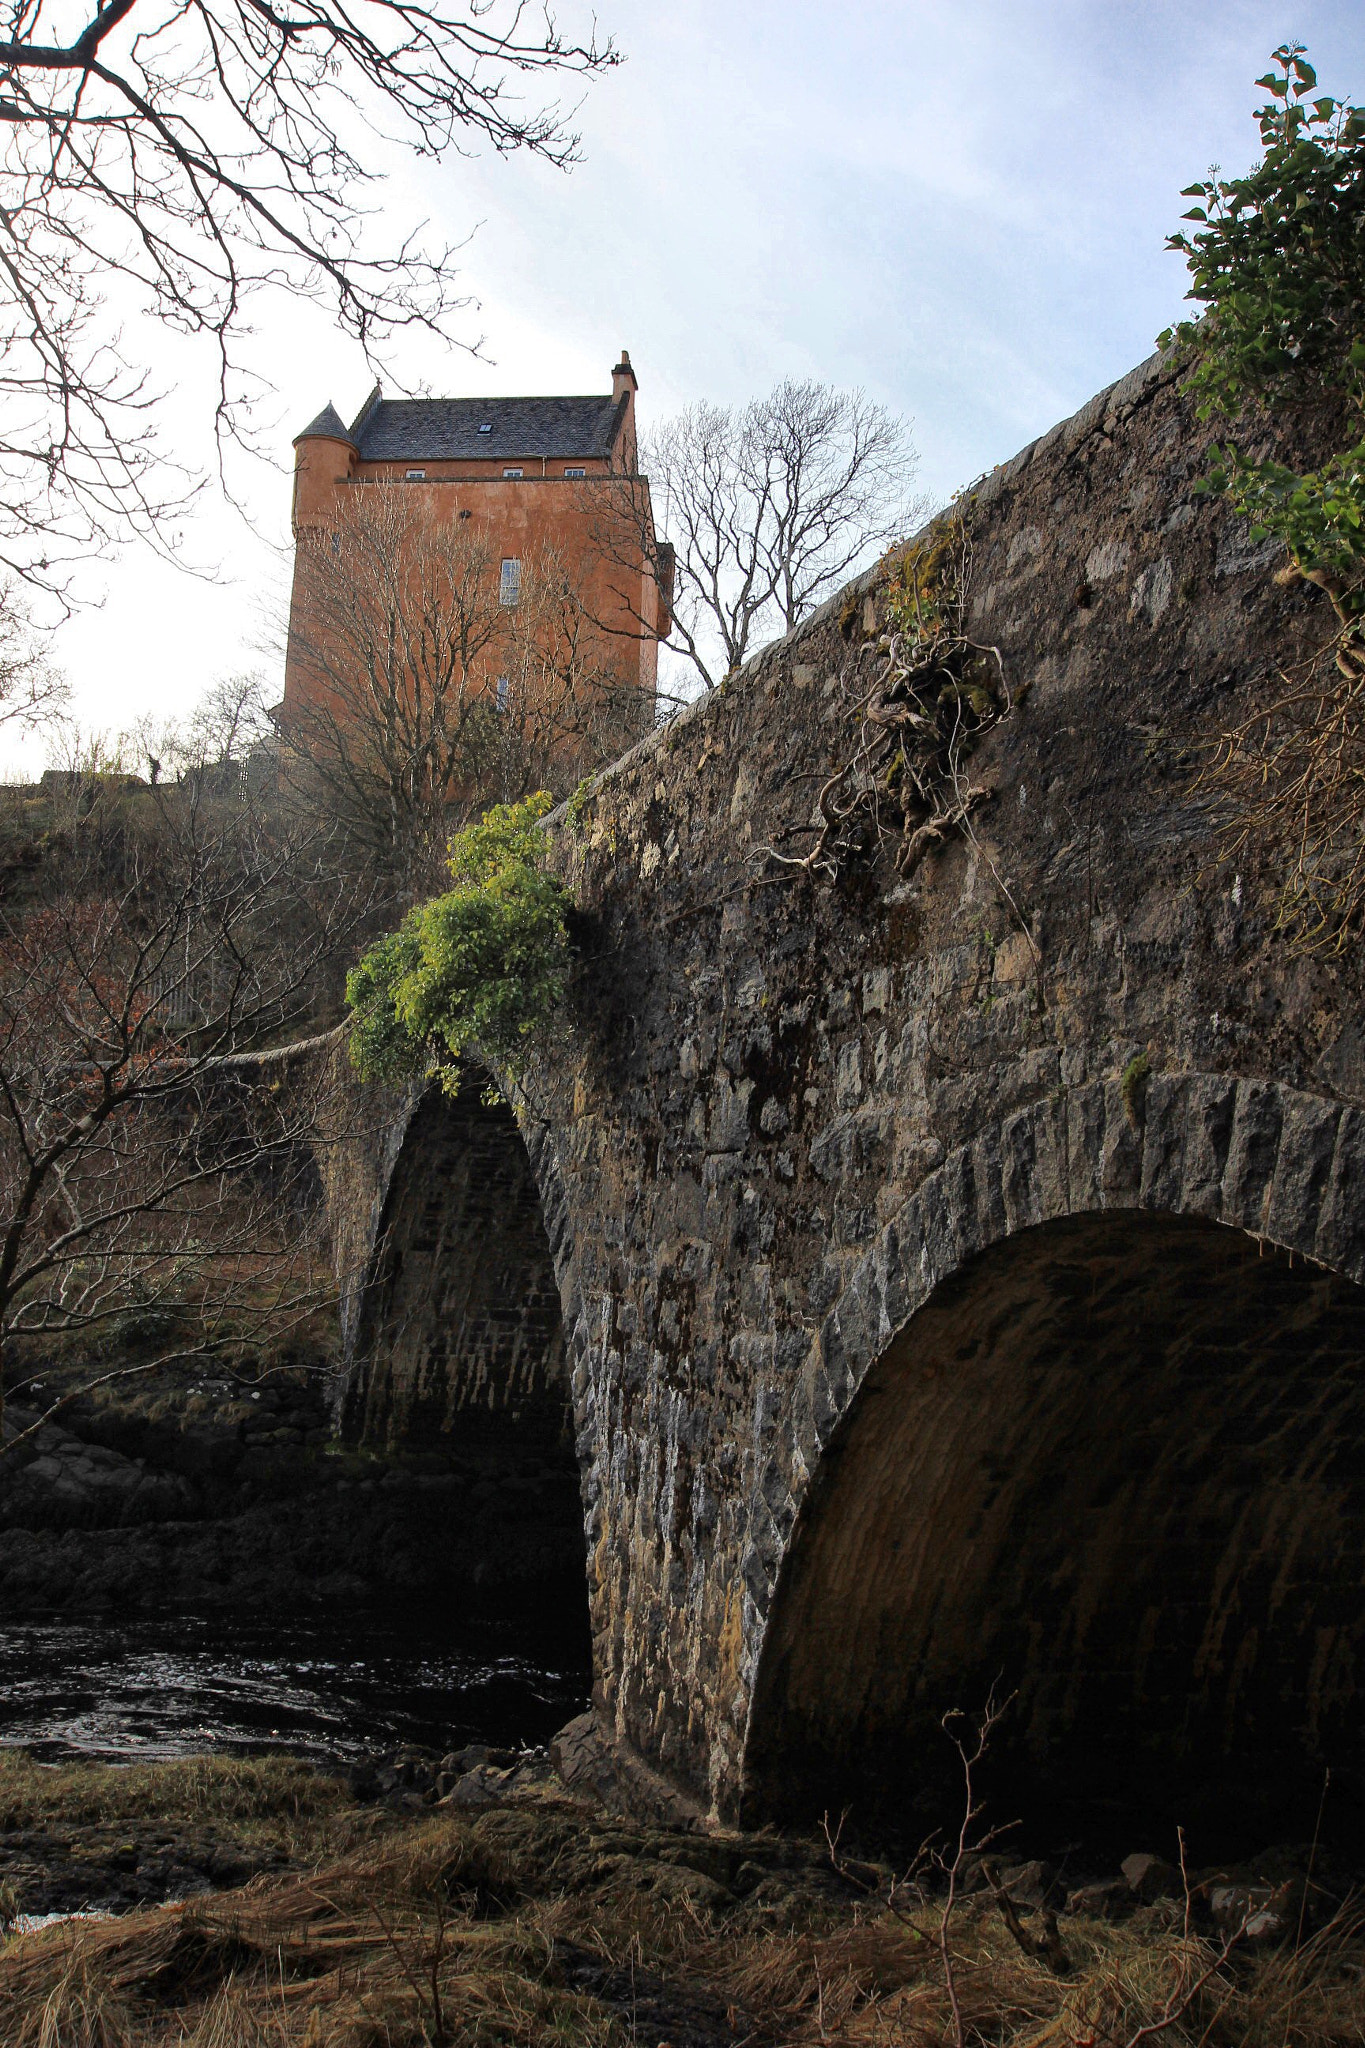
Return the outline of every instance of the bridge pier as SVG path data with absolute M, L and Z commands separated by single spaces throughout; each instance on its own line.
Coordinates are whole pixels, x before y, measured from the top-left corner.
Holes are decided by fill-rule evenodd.
M 529 1451 L 571 1447 L 573 1435 L 558 1289 L 530 1158 L 511 1109 L 505 1100 L 485 1101 L 489 1076 L 470 1066 L 453 1100 L 435 1084 L 424 1091 L 410 1113 L 388 1186 L 360 1301 L 343 1426 L 350 1437 L 418 1445 L 458 1435 L 462 1447 L 515 1442 Z

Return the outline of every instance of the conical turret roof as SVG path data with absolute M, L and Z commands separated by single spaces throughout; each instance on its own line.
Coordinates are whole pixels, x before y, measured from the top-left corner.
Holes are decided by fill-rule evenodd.
M 294 437 L 296 443 L 307 438 L 328 438 L 354 446 L 351 437 L 330 400 L 325 407 L 307 427 Z

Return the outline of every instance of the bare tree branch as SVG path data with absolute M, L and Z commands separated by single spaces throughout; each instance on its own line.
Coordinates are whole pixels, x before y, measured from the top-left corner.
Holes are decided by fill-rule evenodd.
M 6 1395 L 30 1376 L 25 1354 L 56 1339 L 92 1348 L 131 1306 L 159 1311 L 176 1330 L 175 1357 L 195 1357 L 293 1326 L 334 1294 L 313 1139 L 336 1125 L 334 1032 L 308 1032 L 365 911 L 364 901 L 340 885 L 325 833 L 261 808 L 239 787 L 226 802 L 189 777 L 171 789 L 107 792 L 38 877 L 35 894 L 0 917 L 0 1425 Z
M 578 160 L 578 138 L 562 106 L 519 97 L 520 84 L 593 77 L 618 60 L 609 43 L 563 35 L 548 10 L 511 0 L 109 0 L 70 30 L 60 0 L 11 0 L 0 60 L 0 569 L 49 591 L 64 588 L 64 565 L 106 540 L 136 532 L 172 552 L 166 521 L 194 496 L 195 476 L 170 462 L 155 435 L 158 392 L 126 356 L 111 303 L 208 344 L 215 366 L 219 441 L 246 438 L 256 386 L 242 357 L 253 299 L 276 287 L 319 301 L 370 356 L 411 326 L 450 340 L 453 317 L 470 303 L 457 286 L 452 250 L 377 221 L 375 144 L 384 140 L 432 159 L 482 146 L 504 154 L 524 149 L 562 168 Z
M 600 556 L 627 574 L 644 560 L 658 588 L 672 594 L 668 644 L 679 650 L 708 689 L 736 671 L 767 637 L 793 629 L 862 562 L 913 527 L 923 507 L 909 492 L 918 463 L 905 425 L 859 391 L 841 392 L 817 383 L 788 381 L 738 411 L 700 402 L 664 424 L 641 442 L 640 476 L 622 476 L 592 490 L 594 540 Z M 641 631 L 651 626 L 637 602 L 630 614 Z M 664 542 L 654 525 L 650 493 L 655 501 Z

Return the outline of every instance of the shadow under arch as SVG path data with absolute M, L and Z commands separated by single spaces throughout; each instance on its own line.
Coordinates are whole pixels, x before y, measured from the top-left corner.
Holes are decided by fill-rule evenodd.
M 950 1811 L 952 1756 L 938 1722 L 946 1710 L 978 1708 L 994 1683 L 1019 1695 L 993 1768 L 993 1812 L 1046 1829 L 1055 1845 L 1107 1818 L 1117 1847 L 1169 1846 L 1152 1831 L 1183 1821 L 1208 1855 L 1311 1832 L 1325 1762 L 1333 1765 L 1337 1823 L 1359 1823 L 1365 1720 L 1365 1288 L 1204 1218 L 1117 1209 L 1044 1221 L 1000 1239 L 943 1278 L 871 1364 L 828 1442 L 793 1529 L 765 1630 L 746 1742 L 746 1806 L 787 1819 L 849 1804 L 883 1824 L 897 1805 L 908 1823 Z
M 559 1289 L 536 1168 L 513 1110 L 492 1088 L 487 1071 L 467 1062 L 455 1097 L 433 1084 L 411 1110 L 388 1182 L 361 1299 L 342 1412 L 342 1435 L 349 1444 L 398 1455 L 459 1481 L 450 1525 L 454 1571 L 471 1589 L 519 1595 L 555 1619 L 557 1633 L 588 1641 L 586 1561 L 580 1481 Z

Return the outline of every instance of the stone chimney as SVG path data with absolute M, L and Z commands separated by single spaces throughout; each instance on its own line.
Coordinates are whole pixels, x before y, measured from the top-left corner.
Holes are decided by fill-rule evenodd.
M 633 394 L 639 387 L 632 367 L 628 351 L 622 348 L 620 360 L 613 370 L 613 398 L 618 401 L 627 390 Z
M 625 404 L 623 421 L 616 445 L 621 465 L 627 473 L 634 473 L 637 467 L 636 432 L 634 402 L 638 386 L 627 349 L 622 348 L 619 361 L 613 370 L 613 399 L 619 404 L 624 397 Z

